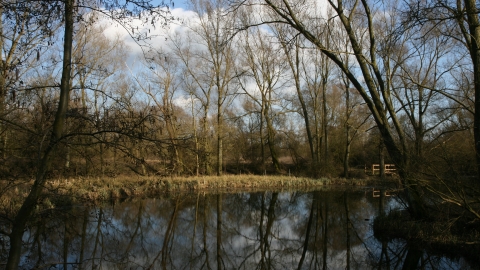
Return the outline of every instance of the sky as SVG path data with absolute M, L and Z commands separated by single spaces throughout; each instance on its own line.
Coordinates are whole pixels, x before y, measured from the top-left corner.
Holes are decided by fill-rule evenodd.
M 150 23 L 144 24 L 138 19 L 134 19 L 131 25 L 133 25 L 133 31 L 129 28 L 130 35 L 125 28 L 114 22 L 106 19 L 104 23 L 107 27 L 104 32 L 107 37 L 114 39 L 118 35 L 122 38 L 129 47 L 132 53 L 141 53 L 142 51 L 140 46 L 136 43 L 130 34 L 136 34 L 140 33 L 148 33 L 151 38 L 148 42 L 156 47 L 162 47 L 168 42 L 168 32 L 172 33 L 182 27 L 182 20 L 185 21 L 194 18 L 196 13 L 179 7 L 171 10 L 172 16 L 177 20 L 168 22 L 170 23 L 166 27 L 158 26 L 153 27 Z
M 178 20 L 169 22 L 168 26 L 164 27 L 154 27 L 149 23 L 143 24 L 137 19 L 133 20 L 134 29 L 134 33 L 143 32 L 148 32 L 153 38 L 147 42 L 156 50 L 160 50 L 163 52 L 168 54 L 171 45 L 169 43 L 173 33 L 180 33 L 181 36 L 186 36 L 187 29 L 186 25 L 188 21 L 198 20 L 198 15 L 193 11 L 185 9 L 187 6 L 183 0 L 180 4 L 175 3 L 175 8 L 170 9 L 172 16 Z M 129 72 L 133 75 L 140 73 L 142 68 L 148 72 L 148 71 L 143 63 L 143 54 L 148 48 L 142 51 L 142 47 L 137 44 L 127 31 L 123 28 L 110 22 L 109 25 L 105 31 L 105 35 L 113 39 L 118 35 L 128 45 L 131 56 L 124 62 L 128 66 Z M 186 108 L 191 106 L 191 98 L 185 93 L 177 93 L 178 96 L 176 97 L 174 102 L 180 106 Z M 249 93 L 253 93 L 255 95 L 259 95 L 260 93 L 254 81 L 252 80 L 246 83 L 246 87 L 249 89 Z M 288 86 L 284 84 L 283 89 L 285 93 L 294 91 L 293 85 Z M 278 85 L 282 85 L 281 81 Z
M 176 20 L 172 21 L 165 27 L 153 27 L 150 23 L 142 24 L 139 19 L 135 19 L 132 23 L 134 29 L 134 33 L 144 32 L 148 32 L 152 38 L 147 42 L 152 48 L 168 55 L 171 45 L 170 41 L 173 34 L 179 34 L 186 37 L 188 35 L 186 26 L 187 22 L 191 22 L 198 19 L 198 15 L 193 11 L 186 9 L 186 5 L 184 1 L 179 4 L 175 3 L 175 8 L 170 9 L 171 14 Z M 150 72 L 145 65 L 144 57 L 143 53 L 148 51 L 149 47 L 143 47 L 143 52 L 141 46 L 135 42 L 130 33 L 124 28 L 113 22 L 106 20 L 105 22 L 106 28 L 104 33 L 108 38 L 115 39 L 118 35 L 125 43 L 129 49 L 129 58 L 125 59 L 125 63 L 130 73 L 134 76 L 141 77 L 141 72 L 147 73 Z M 178 92 L 174 102 L 175 104 L 184 108 L 192 106 L 190 94 L 186 93 Z

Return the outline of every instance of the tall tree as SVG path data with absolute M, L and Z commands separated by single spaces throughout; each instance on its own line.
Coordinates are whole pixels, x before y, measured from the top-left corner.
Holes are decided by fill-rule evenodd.
M 420 25 L 427 29 L 440 29 L 443 35 L 454 40 L 460 40 L 464 47 L 468 51 L 471 60 L 474 90 L 474 121 L 473 125 L 476 156 L 477 174 L 478 179 L 480 182 L 480 114 L 478 113 L 480 110 L 480 28 L 479 9 L 477 1 L 473 0 L 461 0 L 457 1 L 441 0 L 433 0 L 423 2 L 417 5 L 409 4 L 404 13 L 403 29 L 409 29 L 416 25 Z M 460 100 L 453 98 L 456 103 Z M 447 95 L 450 99 L 452 96 Z
M 291 71 L 295 87 L 298 100 L 300 104 L 301 110 L 300 114 L 303 118 L 305 123 L 305 128 L 312 162 L 311 160 L 311 170 L 314 176 L 318 176 L 319 166 L 318 147 L 316 142 L 318 137 L 311 129 L 317 130 L 315 124 L 316 122 L 311 119 L 316 119 L 315 114 L 316 110 L 314 104 L 308 104 L 303 92 L 301 63 L 304 58 L 304 52 L 301 48 L 300 38 L 295 38 L 291 43 L 289 38 L 286 35 L 285 30 L 281 28 L 277 30 L 277 35 Z M 313 108 L 313 111 L 308 108 L 309 107 Z
M 42 23 L 46 20 L 34 12 L 29 12 L 28 8 L 20 6 L 12 1 L 3 1 L 0 5 L 0 48 L 2 55 L 2 60 L 0 63 L 0 154 L 2 158 L 6 159 L 8 154 L 9 123 L 13 112 L 18 108 L 15 104 L 26 86 L 24 76 L 34 65 L 38 65 L 43 53 L 51 42 L 51 37 L 59 27 L 60 23 L 53 23 L 49 22 L 49 27 L 47 30 Z M 35 9 L 40 7 L 39 3 L 33 2 L 29 4 L 29 8 Z
M 260 3 L 267 11 L 276 14 L 275 22 L 287 24 L 313 44 L 337 66 L 345 74 L 362 97 L 370 110 L 388 151 L 398 168 L 402 181 L 403 186 L 407 188 L 406 195 L 411 214 L 418 217 L 422 217 L 427 214 L 422 201 L 420 190 L 413 174 L 409 167 L 410 160 L 404 128 L 399 121 L 398 115 L 393 103 L 391 91 L 380 68 L 378 52 L 378 44 L 382 43 L 378 40 L 374 25 L 374 16 L 377 10 L 373 10 L 371 5 L 367 0 L 349 2 L 341 0 L 335 1 L 329 0 L 327 4 L 334 10 L 332 16 L 318 16 L 317 11 L 306 8 L 309 2 L 296 3 L 285 0 L 283 1 L 265 0 Z M 328 20 L 336 20 L 340 22 L 341 28 L 335 29 L 335 31 L 343 31 L 348 37 L 350 51 L 346 52 L 336 51 L 326 40 L 320 39 L 316 32 L 317 28 L 313 27 L 308 22 L 313 20 L 327 25 Z M 355 55 L 355 65 L 347 66 L 340 56 L 345 53 Z M 332 29 L 323 28 L 327 31 L 333 31 Z M 266 20 L 262 23 L 267 23 L 272 21 Z M 351 68 L 356 65 L 356 69 Z
M 198 135 L 195 131 L 195 138 L 199 137 L 198 142 L 197 153 L 199 161 L 199 170 L 204 174 L 210 174 L 211 168 L 211 155 L 210 128 L 209 116 L 210 116 L 215 82 L 212 77 L 209 69 L 204 68 L 205 60 L 205 54 L 203 50 L 196 48 L 195 44 L 201 42 L 198 38 L 194 31 L 187 31 L 191 34 L 186 37 L 179 36 L 175 36 L 171 38 L 172 49 L 175 55 L 182 64 L 185 76 L 183 81 L 184 89 L 192 98 L 192 110 L 198 109 L 200 115 L 199 126 L 200 129 Z M 195 101 L 200 104 L 195 107 Z
M 180 85 L 179 79 L 181 75 L 177 59 L 171 56 L 167 56 L 166 54 L 159 52 L 154 59 L 154 63 L 155 67 L 151 66 L 154 77 L 151 80 L 153 85 L 148 85 L 148 89 L 143 89 L 147 95 L 151 98 L 162 114 L 161 117 L 165 123 L 165 127 L 167 131 L 170 144 L 169 148 L 170 160 L 170 164 L 169 169 L 171 173 L 182 173 L 183 167 L 178 148 L 177 141 L 176 113 L 173 99 Z
M 232 95 L 235 91 L 233 81 L 236 75 L 234 67 L 235 63 L 234 53 L 234 49 L 231 42 L 231 36 L 229 30 L 233 28 L 234 16 L 223 16 L 228 3 L 223 0 L 192 0 L 193 10 L 197 12 L 199 19 L 198 23 L 191 28 L 200 39 L 203 46 L 205 46 L 205 51 L 203 55 L 204 67 L 210 74 L 212 85 L 216 91 L 216 137 L 217 145 L 216 168 L 216 174 L 221 176 L 223 169 L 223 153 L 224 127 L 224 115 L 225 107 L 231 99 Z
M 474 133 L 478 179 L 480 182 L 480 30 L 479 9 L 477 6 L 477 1 L 473 0 L 464 0 L 462 5 L 462 1 L 457 1 L 456 11 L 456 15 L 457 21 L 464 39 L 465 44 L 470 54 L 472 60 L 475 94 L 475 100 Z
M 57 110 L 52 128 L 52 133 L 46 149 L 45 149 L 41 158 L 35 180 L 29 194 L 25 200 L 12 223 L 12 229 L 10 233 L 10 246 L 9 257 L 7 262 L 6 269 L 17 269 L 19 264 L 22 244 L 22 238 L 27 221 L 34 209 L 43 189 L 44 184 L 46 180 L 46 174 L 50 167 L 51 158 L 56 147 L 63 134 L 63 129 L 65 121 L 65 115 L 68 107 L 70 87 L 73 39 L 74 25 L 74 5 L 73 0 L 66 0 L 64 3 L 64 20 L 65 22 L 62 75 L 60 87 L 60 97 Z
M 22 246 L 22 239 L 28 220 L 34 211 L 42 193 L 47 179 L 47 172 L 51 169 L 52 159 L 55 155 L 59 144 L 64 138 L 66 114 L 70 100 L 70 91 L 71 89 L 73 38 L 75 31 L 75 20 L 82 20 L 84 11 L 81 7 L 90 7 L 94 9 L 98 6 L 87 1 L 76 2 L 73 0 L 66 0 L 62 1 L 41 2 L 36 6 L 29 5 L 32 3 L 15 2 L 11 5 L 26 16 L 28 15 L 32 22 L 37 18 L 41 18 L 42 25 L 47 32 L 53 21 L 59 21 L 63 22 L 63 58 L 62 62 L 58 104 L 53 123 L 51 127 L 51 134 L 45 148 L 41 149 L 35 179 L 31 187 L 28 195 L 25 199 L 16 216 L 11 223 L 11 230 L 9 234 L 10 244 L 9 256 L 7 262 L 6 269 L 17 269 L 19 264 Z M 115 10 L 112 14 L 115 18 L 122 19 L 126 17 L 127 8 L 132 4 L 139 6 L 143 9 L 147 7 L 152 9 L 154 7 L 147 1 L 140 1 L 132 3 L 127 1 L 126 3 L 109 6 L 110 3 L 105 3 L 111 10 Z M 123 10 L 123 12 L 118 13 L 118 10 Z M 28 25 L 31 21 L 26 21 Z
M 99 167 L 102 176 L 105 171 L 105 144 L 107 137 L 105 132 L 108 115 L 107 111 L 108 96 L 106 92 L 113 81 L 125 75 L 125 66 L 124 61 L 127 51 L 125 43 L 117 36 L 112 39 L 105 37 L 105 25 L 89 25 L 85 23 L 80 23 L 73 42 L 72 61 L 72 81 L 71 98 L 69 112 L 70 117 L 66 132 L 73 133 L 83 133 L 87 134 L 91 131 L 100 133 L 96 136 L 81 136 L 71 139 L 71 142 L 66 144 L 66 166 L 67 170 L 74 157 L 71 153 L 74 144 L 83 145 L 83 150 L 76 151 L 73 148 L 73 152 L 81 152 L 85 161 L 85 174 L 89 174 L 89 170 L 95 169 L 97 164 L 91 160 L 96 157 L 100 158 Z M 99 145 L 93 148 L 92 145 Z
M 243 44 L 246 65 L 249 69 L 243 74 L 253 80 L 256 87 L 252 89 L 248 89 L 247 84 L 242 84 L 243 91 L 257 104 L 260 109 L 260 135 L 262 154 L 262 167 L 265 166 L 265 156 L 263 146 L 263 136 L 264 122 L 266 127 L 266 141 L 270 154 L 275 172 L 280 172 L 280 164 L 275 142 L 276 130 L 274 126 L 275 110 L 275 104 L 278 103 L 278 89 L 283 86 L 285 77 L 286 65 L 283 57 L 279 53 L 279 48 L 271 47 L 274 42 L 274 38 L 262 33 L 261 31 L 253 31 L 250 33 L 246 31 L 245 40 L 245 44 Z

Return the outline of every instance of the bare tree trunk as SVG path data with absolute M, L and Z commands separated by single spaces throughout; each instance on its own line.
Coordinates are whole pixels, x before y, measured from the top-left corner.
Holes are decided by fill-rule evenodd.
M 467 39 L 467 45 L 469 45 L 469 49 L 472 60 L 475 91 L 475 104 L 474 127 L 474 134 L 476 155 L 477 173 L 478 180 L 480 181 L 480 22 L 478 16 L 478 11 L 477 4 L 476 0 L 464 0 L 465 5 L 465 9 L 467 13 L 467 18 L 469 29 L 469 36 L 465 36 L 465 39 Z
M 169 100 L 168 89 L 166 87 L 163 102 L 163 112 L 165 119 L 165 123 L 167 131 L 169 136 L 170 142 L 170 163 L 171 173 L 181 173 L 182 169 L 180 168 L 181 164 L 176 139 L 176 130 L 174 126 L 172 108 Z
M 330 70 L 329 61 L 330 61 L 327 57 L 323 56 L 321 59 L 322 72 L 321 73 L 321 81 L 322 99 L 323 97 L 322 104 L 322 116 L 323 136 L 323 140 L 324 144 L 323 148 L 324 154 L 324 170 L 327 170 L 329 166 L 329 154 L 328 156 L 329 148 L 329 139 L 328 134 L 329 136 L 328 126 L 329 122 L 328 115 L 327 90 L 328 81 Z M 330 38 L 328 34 L 325 39 L 326 45 L 328 48 L 330 43 Z
M 350 97 L 349 84 L 345 83 L 345 91 L 346 96 L 345 103 L 346 116 L 345 123 L 345 129 L 346 141 L 344 158 L 343 162 L 344 172 L 344 177 L 348 178 L 349 176 L 349 166 L 350 148 L 351 144 L 350 133 L 350 122 L 349 124 L 350 116 Z
M 217 175 L 220 176 L 222 175 L 223 167 L 223 118 L 221 108 L 220 100 L 219 100 L 217 116 L 217 126 L 218 124 L 217 134 Z
M 266 107 L 264 111 L 264 116 L 266 121 L 267 127 L 267 142 L 272 160 L 275 172 L 278 173 L 280 172 L 280 165 L 276 151 L 275 146 L 275 129 L 274 129 L 271 117 L 269 114 L 270 110 L 269 109 L 269 102 L 267 102 Z
M 314 115 L 315 121 L 315 144 L 316 152 L 315 150 L 316 158 L 316 159 L 319 165 L 321 164 L 322 146 L 321 122 L 317 108 L 315 108 L 316 112 Z M 316 103 L 317 106 L 318 104 L 318 102 L 314 102 Z M 319 168 L 318 168 L 319 170 L 321 169 Z
M 384 149 L 384 145 L 381 137 L 380 136 L 379 149 L 379 167 L 380 177 L 383 181 L 385 178 L 385 160 Z
M 5 109 L 6 88 L 5 86 L 6 66 L 4 61 L 0 61 L 0 120 L 4 117 Z M 4 159 L 7 157 L 6 149 L 7 143 L 6 131 L 3 124 L 3 121 L 0 121 L 0 150 Z M 0 50 L 1 48 L 3 51 L 4 41 L 3 20 L 0 20 Z M 3 16 L 3 7 L 0 6 L 0 16 L 4 17 Z
M 326 170 L 328 166 L 328 135 L 328 119 L 327 102 L 326 91 L 327 85 L 327 80 L 326 75 L 324 78 L 322 73 L 322 75 L 322 106 L 322 123 L 323 139 L 322 137 L 323 145 L 323 162 L 324 170 Z
M 74 0 L 65 0 L 65 21 L 63 57 L 62 75 L 60 87 L 60 97 L 50 139 L 48 144 L 41 157 L 35 181 L 32 186 L 29 194 L 23 203 L 18 213 L 13 222 L 12 230 L 10 234 L 10 249 L 6 269 L 17 269 L 19 265 L 22 245 L 22 239 L 26 225 L 37 204 L 38 200 L 42 194 L 47 172 L 51 166 L 51 156 L 56 149 L 59 141 L 62 137 L 64 129 L 66 112 L 68 107 L 71 77 L 72 47 L 73 42 L 74 22 L 73 18 L 74 12 Z
M 287 56 L 287 60 L 293 74 L 297 96 L 300 103 L 305 124 L 305 128 L 307 135 L 307 139 L 309 144 L 309 148 L 312 160 L 311 168 L 312 172 L 315 177 L 317 176 L 318 168 L 318 160 L 315 151 L 314 139 L 312 133 L 310 123 L 310 115 L 308 112 L 307 105 L 304 99 L 300 82 L 300 59 L 299 55 L 300 49 L 300 45 L 298 39 L 295 43 L 295 58 L 294 62 L 289 55 L 289 51 L 284 41 L 281 42 L 282 47 L 284 52 Z
M 211 174 L 210 173 L 210 149 L 208 141 L 208 136 L 209 132 L 207 123 L 208 115 L 208 111 L 206 110 L 203 117 L 202 122 L 202 133 L 201 142 L 202 156 L 201 154 L 202 162 L 202 166 L 204 171 L 203 173 L 207 175 Z
M 260 124 L 260 137 L 261 157 L 261 165 L 262 173 L 266 171 L 266 161 L 265 148 L 264 129 L 264 114 L 265 106 L 263 98 L 261 104 Z
M 200 169 L 199 158 L 199 145 L 197 132 L 196 119 L 194 109 L 194 101 L 193 95 L 190 95 L 190 97 L 192 104 L 192 111 L 191 109 L 192 117 L 192 127 L 194 135 L 195 151 L 195 175 L 198 176 L 199 174 Z
M 350 49 L 355 56 L 357 69 L 361 72 L 362 81 L 353 73 L 343 60 L 330 48 L 329 44 L 319 39 L 317 35 L 309 30 L 307 25 L 300 21 L 297 13 L 292 13 L 290 3 L 285 0 L 280 3 L 266 0 L 263 2 L 274 12 L 279 15 L 280 20 L 294 28 L 314 45 L 333 62 L 337 65 L 348 78 L 366 103 L 379 129 L 390 156 L 396 165 L 405 190 L 410 213 L 415 217 L 422 218 L 428 214 L 421 194 L 421 189 L 416 178 L 409 169 L 410 160 L 405 133 L 393 104 L 390 91 L 386 85 L 377 61 L 377 43 L 374 26 L 374 20 L 369 4 L 366 0 L 359 1 L 350 8 L 344 5 L 351 5 L 351 2 L 341 0 L 329 1 L 330 7 L 334 10 L 343 30 L 348 37 Z M 356 32 L 354 20 L 356 11 L 362 8 L 362 15 L 365 20 L 366 28 L 366 39 L 360 40 Z M 328 137 L 324 141 L 324 145 L 328 145 Z M 368 47 L 363 43 L 368 42 Z

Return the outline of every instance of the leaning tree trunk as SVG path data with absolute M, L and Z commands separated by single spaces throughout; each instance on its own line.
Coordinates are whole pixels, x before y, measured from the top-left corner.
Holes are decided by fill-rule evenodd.
M 293 77 L 295 85 L 296 92 L 300 105 L 303 118 L 305 125 L 305 129 L 309 146 L 310 153 L 312 160 L 311 167 L 311 171 L 314 177 L 318 177 L 318 161 L 317 156 L 315 150 L 314 137 L 311 130 L 310 115 L 308 111 L 307 104 L 303 96 L 301 83 L 300 80 L 300 55 L 299 57 L 300 45 L 298 39 L 295 42 L 294 58 L 289 56 L 289 49 L 287 46 L 287 42 L 283 41 L 281 43 L 282 49 L 283 47 L 283 52 L 287 55 L 286 59 L 290 67 Z M 282 36 L 282 40 L 286 38 Z
M 32 186 L 29 194 L 23 203 L 17 215 L 13 221 L 12 228 L 10 235 L 10 249 L 7 264 L 5 269 L 18 269 L 20 259 L 22 244 L 22 239 L 28 220 L 32 214 L 42 193 L 46 178 L 46 174 L 51 166 L 51 158 L 62 136 L 64 128 L 66 112 L 68 107 L 71 75 L 71 60 L 73 39 L 74 25 L 73 15 L 74 11 L 74 0 L 65 0 L 65 22 L 63 62 L 62 71 L 62 75 L 60 87 L 60 97 L 51 135 L 50 140 L 44 152 L 39 165 L 34 184 Z

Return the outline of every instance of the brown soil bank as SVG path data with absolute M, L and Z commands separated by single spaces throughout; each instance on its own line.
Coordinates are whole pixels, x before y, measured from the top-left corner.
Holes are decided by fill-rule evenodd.
M 388 241 L 392 239 L 404 239 L 412 246 L 419 246 L 434 253 L 445 254 L 455 257 L 462 257 L 474 265 L 480 265 L 480 224 L 474 224 L 467 222 L 463 222 L 459 219 L 455 220 L 430 220 L 426 221 L 412 220 L 406 211 L 397 211 L 384 216 L 380 216 L 375 219 L 373 227 L 375 237 L 382 241 Z

